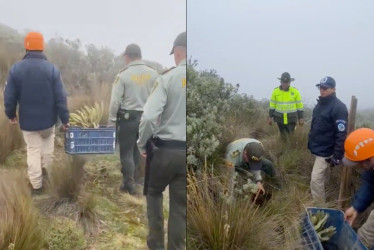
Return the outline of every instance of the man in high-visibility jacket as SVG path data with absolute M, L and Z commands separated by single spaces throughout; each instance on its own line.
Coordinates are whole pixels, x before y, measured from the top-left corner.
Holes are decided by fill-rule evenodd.
M 297 121 L 301 127 L 304 123 L 303 116 L 303 105 L 300 93 L 296 88 L 290 86 L 291 81 L 294 81 L 294 77 L 293 79 L 288 72 L 284 72 L 279 79 L 281 84 L 280 86 L 275 88 L 273 91 L 270 101 L 269 116 L 268 121 L 269 125 L 272 125 L 273 119 L 277 124 L 280 132 L 283 137 L 293 132 L 295 128 Z

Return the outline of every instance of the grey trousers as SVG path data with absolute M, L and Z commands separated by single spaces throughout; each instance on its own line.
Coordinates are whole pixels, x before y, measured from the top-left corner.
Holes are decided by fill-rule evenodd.
M 185 249 L 186 229 L 186 206 L 187 200 L 186 195 L 186 150 L 181 150 L 158 148 L 153 152 L 153 156 L 150 163 L 147 199 L 147 212 L 149 229 L 149 233 L 147 238 L 147 242 L 149 249 L 165 249 L 164 245 L 164 227 L 163 204 L 163 192 L 168 184 L 170 197 L 169 204 L 170 210 L 168 224 L 168 250 L 174 250 Z
M 121 171 L 123 175 L 124 185 L 124 189 L 131 191 L 133 191 L 135 187 L 135 176 L 137 176 L 139 171 L 140 153 L 137 146 L 138 132 L 142 111 L 124 111 L 120 118 L 119 123 L 119 132 L 118 134 L 119 138 L 120 154 L 121 165 L 122 167 Z
M 328 163 L 324 160 L 331 157 L 326 157 L 316 156 L 315 162 L 313 168 L 311 176 L 311 180 L 310 184 L 313 200 L 318 201 L 323 201 L 323 203 L 326 199 L 325 192 L 325 183 L 328 178 L 329 178 L 330 174 L 330 170 L 329 163 Z

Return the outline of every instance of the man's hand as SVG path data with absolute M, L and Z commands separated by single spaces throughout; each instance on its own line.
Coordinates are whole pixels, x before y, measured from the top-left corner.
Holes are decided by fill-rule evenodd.
M 262 194 L 265 194 L 265 190 L 261 182 L 259 182 L 261 181 L 257 182 L 258 192 L 261 193 L 262 191 Z
M 17 117 L 15 117 L 9 120 L 10 124 L 17 124 L 18 122 L 18 121 Z
M 304 120 L 303 119 L 299 119 L 298 124 L 299 122 L 299 126 L 303 126 L 304 124 Z
M 141 156 L 145 158 L 147 157 L 146 153 L 141 153 Z
M 67 124 L 63 124 L 63 128 L 62 126 L 64 133 L 70 126 L 70 125 L 68 122 Z
M 344 214 L 344 215 L 345 222 L 346 220 L 351 227 L 356 218 L 358 214 L 358 213 L 352 206 L 346 210 Z
M 113 121 L 109 120 L 108 123 L 108 127 L 115 127 L 116 125 L 116 121 Z
M 272 117 L 268 117 L 268 124 L 271 125 L 272 125 L 273 119 Z
M 341 164 L 343 162 L 339 159 L 335 158 L 329 158 L 324 160 L 331 165 L 330 166 L 330 167 L 334 167 Z

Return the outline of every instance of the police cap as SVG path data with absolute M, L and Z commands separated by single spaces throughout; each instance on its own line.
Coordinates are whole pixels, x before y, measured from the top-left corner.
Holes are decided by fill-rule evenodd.
M 183 32 L 179 34 L 176 38 L 174 42 L 173 47 L 170 54 L 171 56 L 174 52 L 174 48 L 178 46 L 182 46 L 187 47 L 187 39 L 186 32 Z
M 140 47 L 136 44 L 129 44 L 126 48 L 125 53 L 124 51 L 124 55 L 127 55 L 131 57 L 141 57 L 141 51 Z

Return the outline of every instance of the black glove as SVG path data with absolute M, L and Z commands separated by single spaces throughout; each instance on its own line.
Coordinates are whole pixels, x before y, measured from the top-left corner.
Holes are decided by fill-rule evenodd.
M 331 165 L 330 166 L 330 167 L 334 167 L 341 164 L 343 162 L 339 159 L 335 158 L 329 158 L 324 160 Z

